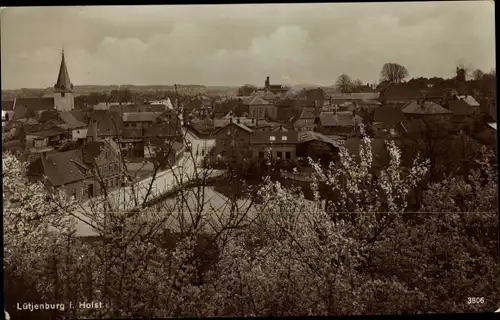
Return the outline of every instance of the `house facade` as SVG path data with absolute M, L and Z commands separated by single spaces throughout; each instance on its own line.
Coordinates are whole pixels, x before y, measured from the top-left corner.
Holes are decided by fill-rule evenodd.
M 182 128 L 183 134 L 183 139 L 186 145 L 191 151 L 195 155 L 203 155 L 207 154 L 215 147 L 216 141 L 215 136 L 207 135 L 209 134 L 204 134 L 198 131 L 192 127 L 188 125 L 184 125 Z
M 269 154 L 273 160 L 279 160 L 294 161 L 296 158 L 296 148 L 298 141 L 298 132 L 292 131 L 287 131 L 271 132 L 264 131 L 260 132 L 254 132 L 251 137 L 250 142 L 253 158 L 259 161 L 264 161 Z
M 28 169 L 28 175 L 32 181 L 43 181 L 52 187 L 64 190 L 68 197 L 72 197 L 78 200 L 83 200 L 101 195 L 105 186 L 109 190 L 121 186 L 123 181 L 123 167 L 117 145 L 110 140 L 100 142 L 93 142 L 85 145 L 80 148 L 62 152 L 45 152 L 29 164 Z
M 253 130 L 240 123 L 233 122 L 218 130 L 215 136 L 216 141 L 215 148 L 216 153 L 223 154 L 226 150 L 233 149 L 242 149 L 248 146 L 250 142 L 250 138 L 252 134 Z

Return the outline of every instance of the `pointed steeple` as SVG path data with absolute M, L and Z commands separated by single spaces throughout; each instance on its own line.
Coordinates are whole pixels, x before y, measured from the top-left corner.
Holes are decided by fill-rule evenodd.
M 73 89 L 73 85 L 71 83 L 65 60 L 64 52 L 64 48 L 62 51 L 62 56 L 61 61 L 57 82 L 54 87 L 54 88 L 59 90 L 70 91 Z

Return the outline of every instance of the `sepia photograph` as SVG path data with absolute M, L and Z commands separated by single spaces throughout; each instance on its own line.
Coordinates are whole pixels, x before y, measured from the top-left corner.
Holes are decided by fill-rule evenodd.
M 429 1 L 425 2 L 397 2 L 91 6 L 4 7 L 0 8 L 1 44 L 4 315 L 6 319 L 112 319 L 447 314 L 500 312 L 500 252 L 499 238 L 495 26 L 494 1 Z

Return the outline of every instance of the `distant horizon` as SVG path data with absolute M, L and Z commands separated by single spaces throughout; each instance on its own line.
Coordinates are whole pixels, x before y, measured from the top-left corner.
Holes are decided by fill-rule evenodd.
M 236 87 L 247 83 L 263 85 L 267 76 L 275 83 L 287 85 L 295 84 L 311 84 L 328 87 L 333 85 L 342 73 L 366 83 L 377 82 L 384 63 L 397 63 L 406 67 L 411 77 L 453 77 L 456 66 L 460 64 L 487 72 L 496 66 L 494 2 L 488 1 L 440 1 L 431 2 L 260 4 L 218 5 L 179 5 L 10 7 L 2 10 L 2 39 L 1 72 L 3 88 L 47 88 L 55 84 L 63 48 L 71 81 L 76 83 L 201 83 L 210 86 L 221 83 Z
M 264 85 L 261 86 L 247 83 L 248 84 L 236 85 L 215 85 L 193 84 L 156 84 L 119 84 L 121 85 L 113 84 L 77 84 L 79 85 L 74 84 L 74 87 L 125 87 L 129 86 L 136 87 L 174 87 L 175 85 L 180 86 L 197 86 L 209 88 L 239 88 L 246 85 L 252 85 L 259 89 L 264 88 Z M 31 90 L 46 90 L 53 89 L 53 87 L 22 87 L 20 88 L 10 88 L 8 89 L 2 88 L 2 91 Z M 275 84 L 278 85 L 282 85 L 286 87 L 303 86 L 303 85 L 312 86 L 316 86 L 324 88 L 335 88 L 334 84 L 329 86 L 327 85 L 303 84 Z

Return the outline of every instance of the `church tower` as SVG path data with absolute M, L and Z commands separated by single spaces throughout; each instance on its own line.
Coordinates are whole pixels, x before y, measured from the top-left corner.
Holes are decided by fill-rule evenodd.
M 61 111 L 69 111 L 74 109 L 73 85 L 70 80 L 65 60 L 64 51 L 63 49 L 59 72 L 56 84 L 54 86 L 54 103 L 56 110 Z

